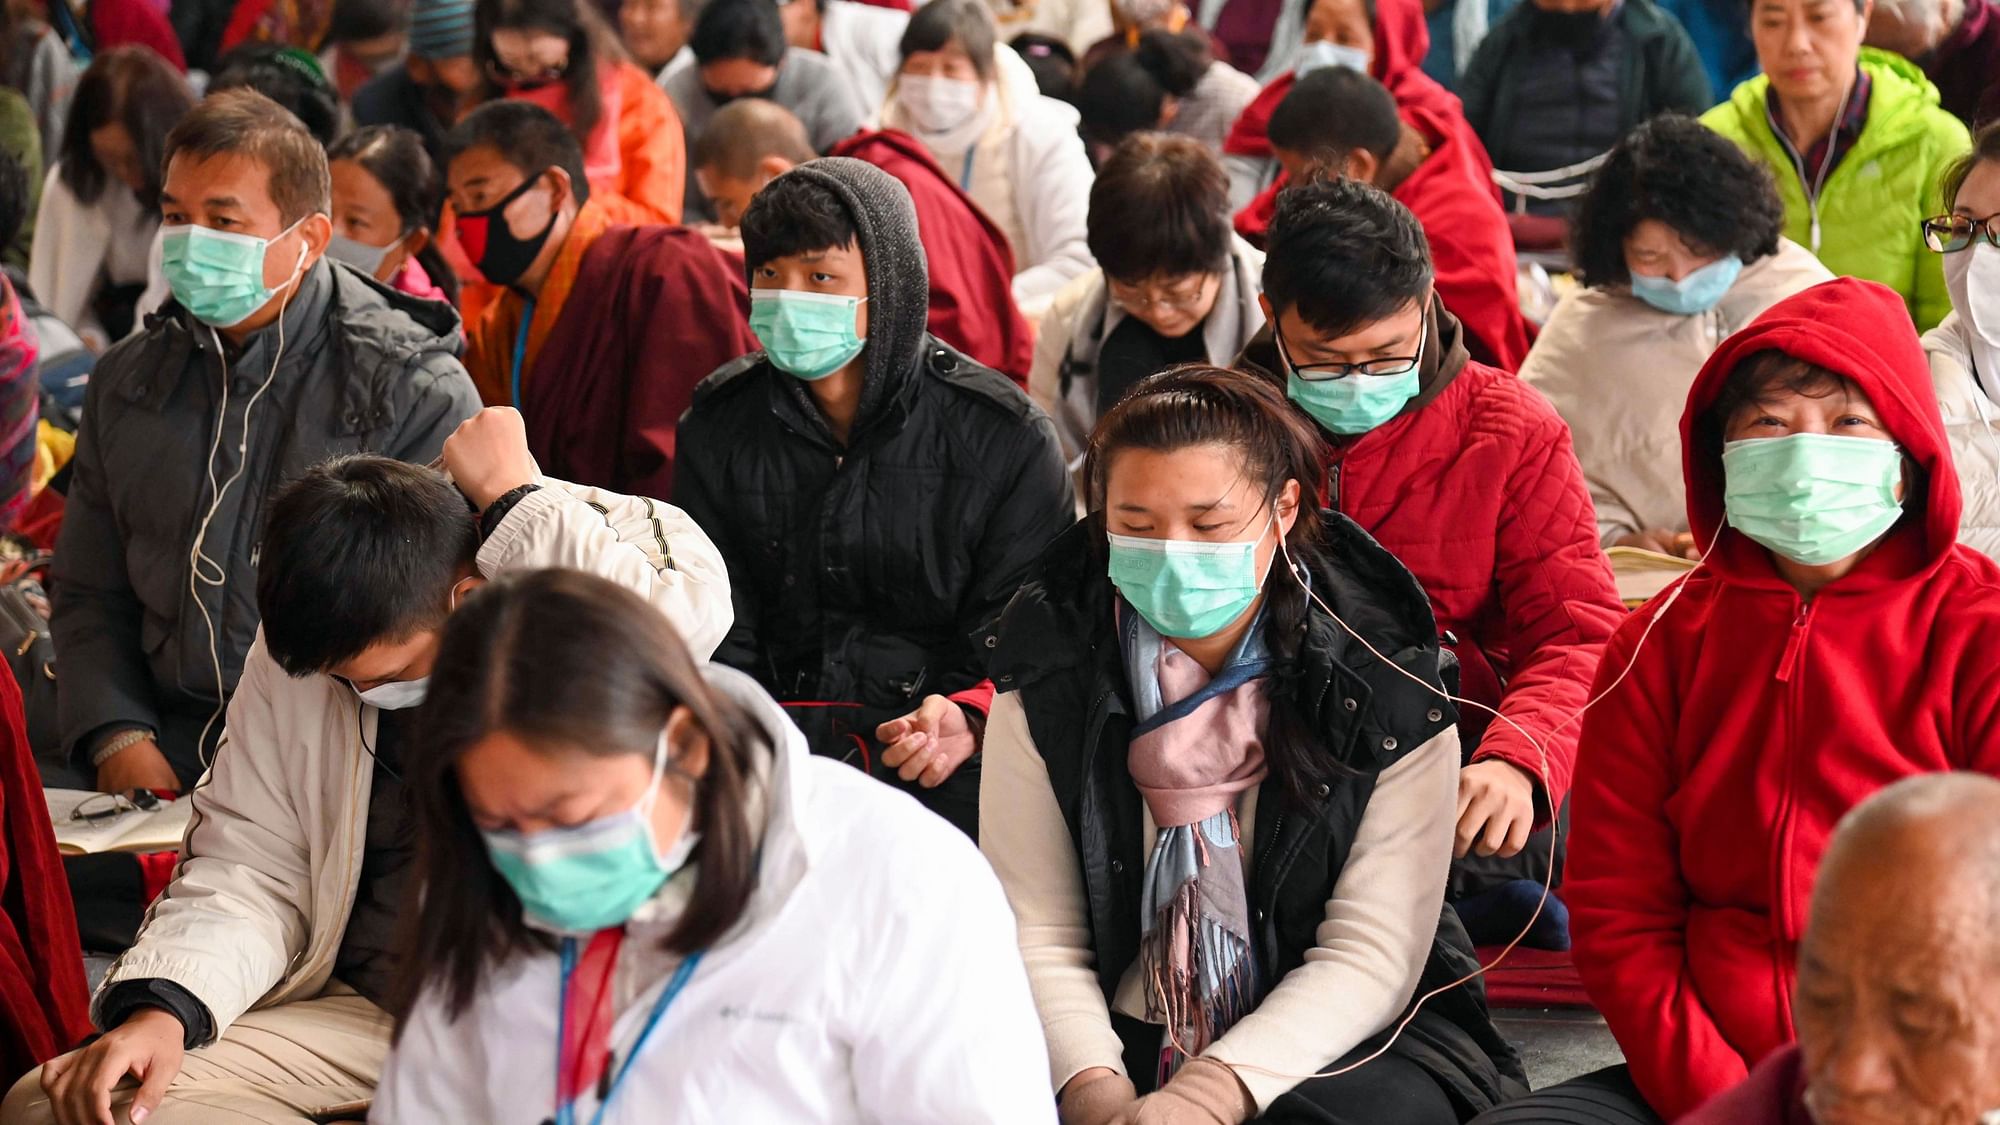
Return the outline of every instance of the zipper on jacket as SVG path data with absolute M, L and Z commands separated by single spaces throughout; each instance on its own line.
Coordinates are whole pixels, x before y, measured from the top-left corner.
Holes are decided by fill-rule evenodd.
M 1792 624 L 1776 677 L 1779 682 L 1790 683 L 1802 650 L 1811 611 L 1811 602 L 1802 602 Z
M 1343 459 L 1336 459 L 1328 465 L 1327 482 L 1327 497 L 1326 506 L 1336 512 L 1341 512 L 1341 482 Z

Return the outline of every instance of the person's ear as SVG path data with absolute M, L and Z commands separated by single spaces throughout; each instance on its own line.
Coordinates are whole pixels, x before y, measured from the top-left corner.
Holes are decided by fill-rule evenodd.
M 1372 152 L 1362 148 L 1355 148 L 1343 160 L 1343 175 L 1353 181 L 1378 186 L 1377 177 L 1382 168 L 1383 162 Z
M 553 196 L 551 215 L 559 215 L 567 208 L 578 206 L 573 182 L 568 172 L 560 167 L 551 167 L 543 174 L 549 179 Z
M 1157 128 L 1165 129 L 1171 125 L 1177 118 L 1181 108 L 1181 99 L 1171 95 L 1165 95 L 1162 99 L 1161 109 Z
M 1290 532 L 1297 522 L 1302 491 L 1300 484 L 1296 479 L 1289 479 L 1278 495 L 1275 508 L 1278 533 L 1281 539 L 1287 538 Z
M 1277 315 L 1267 294 L 1260 292 L 1257 299 L 1266 323 L 1270 326 L 1275 336 L 1276 330 Z
M 764 178 L 758 190 L 765 184 L 795 167 L 794 163 L 780 155 L 772 154 L 761 158 L 756 165 L 758 173 Z
M 323 255 L 333 233 L 332 219 L 324 213 L 316 212 L 306 217 L 299 225 L 298 232 L 302 241 L 304 251 L 299 263 L 301 268 L 309 267 Z
M 463 605 L 466 599 L 486 583 L 487 579 L 475 572 L 464 575 L 452 587 L 449 601 L 449 611 L 454 612 Z
M 414 258 L 421 254 L 424 249 L 430 245 L 432 238 L 432 233 L 429 227 L 420 226 L 404 237 L 403 242 L 403 248 L 409 258 Z
M 671 769 L 696 780 L 705 775 L 709 766 L 712 744 L 710 737 L 690 708 L 683 704 L 675 707 L 668 719 L 666 731 L 671 756 L 669 764 Z

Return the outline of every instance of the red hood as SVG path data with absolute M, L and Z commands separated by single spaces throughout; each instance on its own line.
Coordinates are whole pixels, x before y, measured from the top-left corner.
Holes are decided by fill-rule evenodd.
M 1694 383 L 1681 427 L 1689 521 L 1698 543 L 1709 543 L 1724 520 L 1720 447 L 1697 436 L 1698 422 L 1718 397 L 1730 373 L 1751 354 L 1771 348 L 1848 377 L 1867 394 L 1894 440 L 1923 471 L 1922 509 L 1907 513 L 1885 544 L 1854 573 L 1853 584 L 1896 581 L 1936 568 L 1951 553 L 1960 526 L 1961 494 L 1925 355 L 1901 297 L 1876 282 L 1838 277 L 1779 302 L 1725 342 L 1708 359 Z M 1766 551 L 1739 534 L 1730 533 L 1707 564 L 1731 578 L 1765 585 L 1777 581 Z

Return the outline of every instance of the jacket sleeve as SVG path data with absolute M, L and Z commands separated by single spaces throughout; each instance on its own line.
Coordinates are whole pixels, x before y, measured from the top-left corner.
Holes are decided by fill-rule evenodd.
M 621 82 L 624 100 L 618 125 L 621 160 L 621 194 L 646 213 L 648 222 L 679 224 L 682 218 L 687 171 L 686 136 L 672 100 L 636 68 L 621 64 Z
M 1706 72 L 1690 36 L 1671 14 L 1661 11 L 1662 32 L 1653 60 L 1651 103 L 1647 108 L 1648 115 L 1671 111 L 1693 116 L 1703 113 L 1715 103 Z
M 1080 139 L 1072 128 L 1053 136 L 1035 137 L 1030 145 L 1016 145 L 1014 158 L 1019 164 L 1011 170 L 1015 199 L 1030 247 L 1017 258 L 1012 290 L 1023 315 L 1037 320 L 1063 285 L 1096 264 L 1088 248 L 1086 225 L 1089 193 L 1094 174 Z M 1033 130 L 1043 123 L 1033 117 L 1020 128 Z
M 1074 494 L 1051 423 L 1038 409 L 1033 411 L 1031 425 L 1021 427 L 1008 461 L 993 465 L 996 474 L 1003 473 L 992 493 L 996 501 L 974 550 L 972 584 L 960 606 L 960 634 L 969 636 L 993 623 L 1019 588 L 1030 567 L 1054 538 L 1074 522 Z
M 1535 777 L 1545 818 L 1560 806 L 1566 794 L 1579 734 L 1574 717 L 1584 708 L 1604 645 L 1626 615 L 1601 547 L 1589 493 L 1564 424 L 1534 390 L 1520 387 L 1521 410 L 1540 415 L 1540 424 L 1524 426 L 1522 455 L 1505 485 L 1506 495 L 1496 533 L 1495 583 L 1500 604 L 1500 636 L 1480 638 L 1481 647 L 1505 651 L 1513 669 L 1498 710 L 1503 717 L 1489 726 L 1473 760 L 1502 759 Z M 1513 724 L 1526 729 L 1542 744 L 1542 752 Z M 1543 750 L 1549 777 L 1543 781 Z
M 439 352 L 430 354 L 414 363 L 397 385 L 402 402 L 397 413 L 400 423 L 386 454 L 400 460 L 421 465 L 431 463 L 441 455 L 443 445 L 460 424 L 478 412 L 482 404 L 470 376 L 458 358 Z
M 1480 44 L 1459 76 L 1456 89 L 1462 101 L 1466 119 L 1484 144 L 1491 145 L 1489 132 L 1503 67 L 1509 55 L 1513 36 L 1504 30 L 1505 22 L 1494 28 Z
M 481 573 L 491 578 L 512 570 L 564 567 L 582 570 L 610 580 L 645 597 L 674 624 L 697 660 L 707 660 L 729 628 L 731 617 L 728 573 L 714 544 L 685 512 L 659 501 L 544 479 L 541 488 L 525 496 L 497 527 L 478 553 Z
M 1088 273 L 1067 283 L 1055 297 L 1037 327 L 1033 362 L 1028 389 L 1035 402 L 1054 422 L 1063 457 L 1071 468 L 1079 468 L 1088 438 L 1088 431 L 1079 433 L 1068 417 L 1061 384 L 1061 369 L 1084 314 L 1088 294 L 1095 287 Z
M 242 676 L 229 704 L 224 737 L 205 780 L 189 794 L 193 815 L 174 877 L 150 911 L 134 945 L 113 966 L 97 993 L 96 1020 L 108 989 L 123 981 L 162 977 L 182 987 L 208 1007 L 217 1036 L 280 982 L 294 958 L 304 952 L 311 927 L 306 908 L 313 900 L 308 843 L 303 834 L 308 812 L 294 803 L 302 795 L 300 780 L 285 771 L 300 755 L 296 737 L 278 718 L 274 697 L 297 688 L 269 657 L 260 634 L 246 659 Z
M 489 1064 L 483 1038 L 450 1019 L 438 988 L 426 989 L 399 1027 L 396 1041 L 383 1066 L 368 1120 L 379 1125 L 408 1125 L 464 1119 L 470 1109 L 492 1101 L 483 1080 Z
M 1727 1042 L 1697 990 L 1687 965 L 1687 926 L 1690 892 L 1680 872 L 1678 832 L 1667 814 L 1677 786 L 1670 754 L 1679 707 L 1672 684 L 1668 635 L 1656 634 L 1635 662 L 1633 653 L 1649 619 L 1646 611 L 1633 616 L 1608 647 L 1597 681 L 1599 692 L 1625 674 L 1627 678 L 1586 716 L 1572 800 L 1572 828 L 1563 894 L 1572 914 L 1573 960 L 1584 984 L 1622 1049 L 1636 1084 L 1655 1110 L 1671 1121 L 1748 1076 L 1747 1061 Z
M 751 584 L 744 579 L 745 556 L 735 542 L 736 523 L 728 515 L 728 501 L 711 478 L 716 457 L 705 448 L 713 422 L 707 418 L 697 419 L 692 410 L 682 418 L 677 434 L 677 453 L 673 486 L 673 500 L 697 526 L 707 531 L 724 564 L 729 583 L 732 621 L 712 657 L 714 661 L 745 671 L 764 682 L 769 676 L 758 677 L 758 671 L 767 667 L 761 648 L 758 609 Z

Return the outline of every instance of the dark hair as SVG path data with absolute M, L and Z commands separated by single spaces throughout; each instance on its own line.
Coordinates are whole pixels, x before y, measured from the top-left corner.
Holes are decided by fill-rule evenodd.
M 2000 161 L 2000 118 L 1986 123 L 1974 133 L 1971 148 L 1947 167 L 1940 181 L 1940 212 L 1950 212 L 1956 205 L 1956 199 L 1973 170 L 1978 164 L 1988 161 Z
M 748 179 L 756 174 L 758 163 L 768 156 L 777 156 L 794 165 L 811 161 L 816 155 L 804 126 L 790 110 L 774 102 L 759 98 L 742 98 L 720 107 L 693 146 L 690 156 L 690 168 L 715 170 L 731 178 Z
M 998 62 L 995 52 L 998 39 L 996 22 L 985 0 L 931 0 L 913 14 L 899 43 L 900 58 L 906 62 L 913 54 L 942 50 L 955 44 L 968 56 L 980 80 L 992 82 Z
M 323 45 L 364 41 L 406 31 L 410 23 L 411 0 L 335 0 Z
M 1131 448 L 1167 453 L 1199 445 L 1225 445 L 1237 454 L 1246 483 L 1261 491 L 1262 504 L 1273 507 L 1287 482 L 1298 481 L 1300 494 L 1297 517 L 1284 543 L 1290 559 L 1316 570 L 1325 564 L 1326 529 L 1315 497 L 1324 472 L 1324 447 L 1312 423 L 1285 398 L 1283 391 L 1267 381 L 1213 366 L 1194 364 L 1169 369 L 1139 381 L 1100 419 L 1089 441 L 1084 468 L 1089 516 L 1100 544 L 1104 542 L 1106 493 L 1111 466 L 1117 454 Z M 1308 805 L 1315 787 L 1341 772 L 1319 748 L 1309 715 L 1274 692 L 1266 743 L 1267 759 L 1289 796 Z M 1265 638 L 1274 657 L 1287 664 L 1298 660 L 1311 608 L 1301 583 L 1285 575 L 1284 555 L 1274 557 L 1266 582 Z
M 711 945 L 738 924 L 756 887 L 756 833 L 745 810 L 759 759 L 773 754 L 762 731 L 743 708 L 708 685 L 676 629 L 650 603 L 608 580 L 578 571 L 555 569 L 512 574 L 479 589 L 448 622 L 420 717 L 419 747 L 406 757 L 411 809 L 417 826 L 416 866 L 399 941 L 401 968 L 390 1007 L 402 1021 L 433 978 L 453 1018 L 471 1003 L 483 975 L 553 942 L 526 927 L 515 892 L 495 870 L 467 807 L 454 767 L 468 749 L 495 732 L 509 732 L 531 747 L 558 746 L 602 758 L 653 754 L 673 712 L 685 706 L 709 741 L 706 768 L 694 783 L 690 830 L 702 836 L 694 854 L 698 874 L 690 899 L 662 947 L 684 955 Z
M 563 169 L 570 177 L 572 194 L 580 204 L 588 199 L 590 190 L 585 173 L 582 150 L 574 133 L 546 109 L 522 100 L 502 99 L 479 106 L 459 122 L 445 138 L 442 164 L 445 169 L 471 149 L 490 146 L 509 164 L 531 179 L 554 167 Z
M 166 162 L 183 153 L 201 161 L 224 155 L 244 156 L 262 166 L 268 174 L 268 193 L 279 210 L 283 222 L 289 225 L 308 215 L 331 211 L 331 186 L 325 151 L 294 115 L 256 90 L 240 88 L 213 94 L 188 113 L 166 138 Z
M 740 223 L 746 266 L 752 270 L 779 258 L 853 245 L 859 234 L 853 217 L 845 203 L 831 190 L 807 177 L 787 174 L 776 178 L 754 196 Z
M 1378 25 L 1378 14 L 1376 0 L 1360 0 L 1367 21 L 1370 25 L 1371 31 L 1380 40 L 1381 34 Z M 1301 25 L 1309 23 L 1313 11 L 1321 0 L 1305 0 L 1300 16 Z
M 1175 277 L 1219 271 L 1228 261 L 1231 243 L 1228 177 L 1215 154 L 1198 140 L 1159 133 L 1135 133 L 1121 142 L 1100 167 L 1090 192 L 1086 244 L 1108 278 L 1135 283 L 1156 277 Z
M 246 88 L 257 91 L 292 113 L 323 147 L 331 142 L 340 128 L 340 106 L 336 92 L 313 57 L 298 48 L 266 42 L 253 42 L 236 47 L 222 58 L 207 90 L 212 95 L 226 90 Z
M 1086 141 L 1098 145 L 1115 145 L 1136 133 L 1159 128 L 1167 94 L 1158 81 L 1130 52 L 1120 49 L 1107 54 L 1085 72 L 1073 98 L 1081 118 L 1081 133 Z
M 343 136 L 329 148 L 328 161 L 351 160 L 371 175 L 388 193 L 401 225 L 399 232 L 404 237 L 421 227 L 435 231 L 439 223 L 444 195 L 442 180 L 426 149 L 423 137 L 409 128 L 376 125 L 363 127 Z M 445 291 L 448 302 L 457 303 L 457 279 L 432 238 L 416 256 L 426 273 Z
M 0 246 L 12 245 L 26 219 L 30 184 L 25 170 L 11 152 L 0 147 Z
M 381 642 L 401 640 L 440 624 L 448 614 L 450 589 L 475 562 L 479 544 L 478 525 L 467 501 L 440 471 L 378 455 L 356 454 L 324 461 L 281 488 L 271 503 L 256 583 L 258 608 L 269 653 L 291 677 L 323 673 Z
M 1077 70 L 1078 60 L 1069 45 L 1058 37 L 1035 32 L 1023 32 L 1009 41 L 1008 45 L 1026 64 L 1035 77 L 1038 91 L 1044 96 L 1066 102 L 1075 100 L 1078 92 Z
M 781 64 L 788 47 L 781 16 L 772 0 L 711 0 L 696 19 L 688 44 L 699 66 L 726 60 L 745 60 L 775 68 Z
M 599 84 L 599 68 L 620 62 L 627 56 L 612 30 L 589 0 L 476 0 L 473 60 L 479 65 L 487 99 L 501 99 L 505 92 L 494 80 L 493 73 L 499 66 L 491 41 L 494 30 L 541 31 L 568 40 L 568 61 L 561 80 L 567 89 L 570 120 L 566 124 L 580 142 L 588 139 L 600 120 L 603 108 Z
M 1427 241 L 1419 223 L 1406 207 L 1374 186 L 1338 179 L 1293 187 L 1280 193 L 1270 230 L 1262 284 L 1275 313 L 1294 313 L 1319 332 L 1342 336 L 1391 316 L 1424 297 L 1434 278 Z
M 82 204 L 95 204 L 111 179 L 108 171 L 99 164 L 90 140 L 91 133 L 110 124 L 120 124 L 131 137 L 146 183 L 138 198 L 147 211 L 156 210 L 164 180 L 168 136 L 196 102 L 182 75 L 150 48 L 133 45 L 116 47 L 99 53 L 78 80 L 65 124 L 60 153 L 61 180 Z
M 1593 287 L 1623 284 L 1631 280 L 1624 253 L 1624 240 L 1638 223 L 1649 218 L 1667 224 L 1696 252 L 1734 255 L 1746 263 L 1777 253 L 1785 212 L 1769 172 L 1736 145 L 1690 117 L 1666 113 L 1640 124 L 1610 150 L 1581 200 L 1573 220 L 1573 254 L 1584 284 Z
M 1388 158 L 1400 141 L 1403 127 L 1393 95 L 1382 84 L 1367 74 L 1342 67 L 1329 67 L 1314 71 L 1297 81 L 1271 114 L 1267 132 L 1271 145 L 1317 160 L 1338 160 L 1355 151 L 1366 151 L 1380 158 Z

